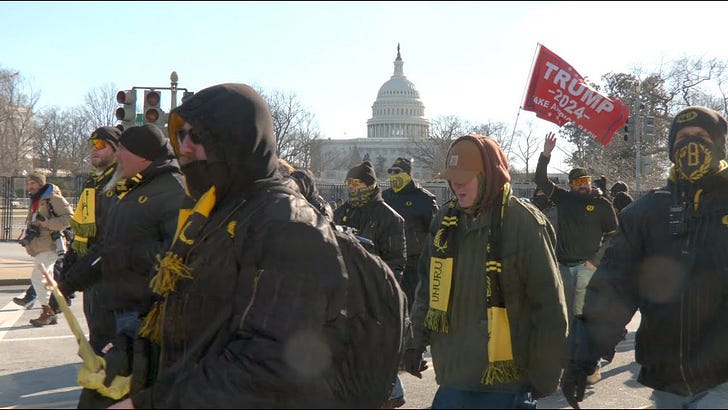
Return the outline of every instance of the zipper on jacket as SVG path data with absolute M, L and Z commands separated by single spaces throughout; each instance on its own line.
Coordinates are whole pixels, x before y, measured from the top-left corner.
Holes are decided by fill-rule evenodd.
M 253 287 L 251 296 L 250 300 L 243 313 L 239 321 L 238 329 L 242 329 L 245 320 L 251 308 L 254 303 L 257 290 L 260 279 L 264 270 L 260 268 L 256 273 L 256 274 L 253 280 Z
M 687 389 L 689 397 L 690 396 L 694 395 L 685 375 L 684 362 L 684 322 L 684 318 L 683 311 L 685 306 L 684 301 L 685 298 L 684 293 L 681 297 L 680 310 L 680 348 L 679 346 L 680 373 L 684 383 Z
M 692 396 L 693 394 L 692 390 L 685 374 L 684 354 L 685 346 L 685 316 L 686 312 L 685 301 L 685 291 L 683 290 L 680 300 L 680 331 L 679 352 L 680 374 L 683 382 L 688 392 L 688 395 Z M 686 239 L 682 252 L 683 255 L 688 255 L 691 245 L 693 234 L 689 233 Z

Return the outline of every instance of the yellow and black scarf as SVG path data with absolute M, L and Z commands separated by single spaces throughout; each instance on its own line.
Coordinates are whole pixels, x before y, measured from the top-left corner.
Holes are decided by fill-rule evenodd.
M 117 168 L 117 164 L 115 163 L 102 172 L 93 174 L 87 178 L 84 189 L 79 197 L 75 211 L 72 217 L 71 224 L 74 234 L 74 238 L 71 247 L 80 257 L 87 252 L 89 239 L 95 238 L 97 234 L 96 215 L 96 193 L 111 177 Z
M 178 223 L 174 239 L 170 248 L 163 257 L 157 256 L 156 274 L 150 282 L 150 286 L 155 294 L 161 296 L 160 300 L 156 301 L 145 319 L 139 332 L 141 336 L 147 337 L 160 344 L 161 339 L 161 324 L 164 314 L 164 303 L 163 298 L 175 290 L 177 281 L 183 278 L 192 278 L 189 266 L 185 262 L 187 255 L 207 222 L 210 214 L 216 203 L 216 189 L 214 185 L 196 201 L 188 194 L 178 216 Z
M 502 225 L 507 201 L 510 195 L 510 183 L 505 183 L 497 209 L 493 210 L 484 272 L 486 276 L 486 292 L 485 296 L 489 338 L 487 344 L 489 365 L 484 371 L 481 383 L 490 385 L 515 381 L 520 377 L 520 370 L 514 361 L 511 342 L 510 326 L 501 285 L 502 265 Z M 449 203 L 447 211 L 433 240 L 430 265 L 430 292 L 429 309 L 426 316 L 425 325 L 430 330 L 443 333 L 448 333 L 448 311 L 453 280 L 456 250 L 456 233 L 459 220 L 456 199 Z

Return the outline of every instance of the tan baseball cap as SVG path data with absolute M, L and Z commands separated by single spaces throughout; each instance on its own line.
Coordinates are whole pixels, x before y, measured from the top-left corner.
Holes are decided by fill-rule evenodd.
M 448 153 L 446 165 L 446 169 L 440 176 L 452 182 L 459 183 L 466 183 L 479 173 L 484 173 L 483 161 L 480 148 L 475 142 L 467 139 L 463 139 L 452 145 Z

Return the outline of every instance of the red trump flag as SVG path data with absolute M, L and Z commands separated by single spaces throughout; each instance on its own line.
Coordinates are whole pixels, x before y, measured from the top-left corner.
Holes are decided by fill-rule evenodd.
M 575 126 L 594 135 L 596 140 L 604 146 L 608 145 L 615 133 L 627 122 L 629 115 L 629 110 L 625 104 L 617 98 L 611 99 L 599 93 L 584 82 L 583 77 L 570 65 L 544 46 L 539 44 L 539 52 L 533 68 L 529 85 L 524 101 L 523 110 L 535 112 L 537 117 L 554 123 L 560 126 L 570 122 Z

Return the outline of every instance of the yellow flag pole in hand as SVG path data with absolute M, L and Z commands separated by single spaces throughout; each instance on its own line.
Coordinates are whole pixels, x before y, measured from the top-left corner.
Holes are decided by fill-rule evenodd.
M 52 275 L 41 264 L 41 269 L 46 281 L 46 286 L 52 290 L 58 304 L 65 317 L 67 322 L 79 345 L 78 353 L 84 363 L 78 373 L 78 383 L 83 387 L 94 390 L 105 396 L 116 400 L 120 399 L 129 393 L 131 382 L 131 376 L 116 376 L 109 387 L 104 385 L 106 362 L 103 358 L 95 354 L 82 329 L 78 321 L 70 309 L 65 299 Z

